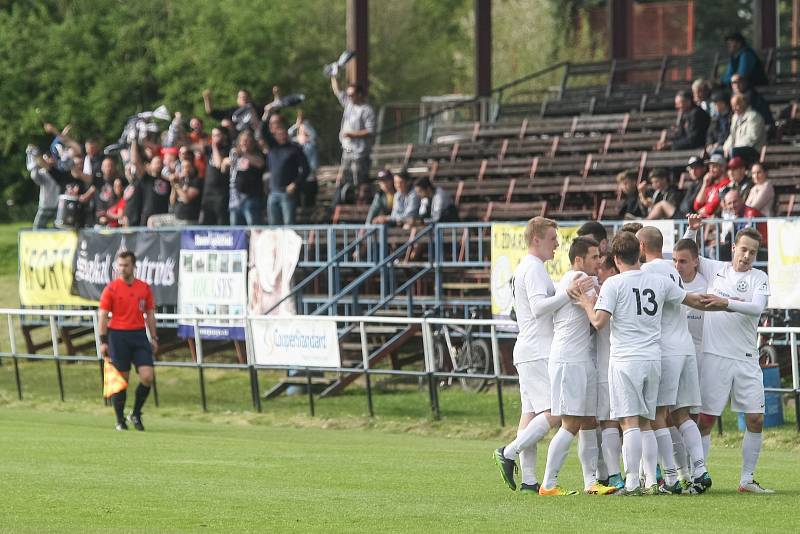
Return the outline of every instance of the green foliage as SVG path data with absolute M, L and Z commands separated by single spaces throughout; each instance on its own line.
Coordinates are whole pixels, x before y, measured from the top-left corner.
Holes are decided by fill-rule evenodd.
M 304 114 L 321 131 L 323 161 L 333 161 L 338 149 L 336 138 L 341 112 L 322 73 L 322 65 L 335 59 L 345 47 L 345 3 L 312 0 L 296 3 L 277 0 L 139 0 L 135 1 L 79 0 L 72 2 L 53 0 L 45 2 L 14 2 L 10 5 L 0 4 L 0 35 L 14 36 L 0 41 L 0 100 L 5 111 L 0 117 L 0 198 L 21 203 L 35 201 L 36 189 L 24 172 L 24 147 L 31 142 L 45 147 L 49 141 L 40 128 L 45 120 L 61 126 L 71 122 L 76 139 L 95 136 L 108 144 L 117 138 L 128 115 L 164 104 L 172 111 L 203 116 L 202 89 L 211 89 L 217 107 L 234 106 L 236 89 L 243 87 L 250 89 L 257 104 L 272 100 L 272 85 L 280 85 L 285 93 L 305 93 Z M 412 98 L 462 89 L 466 70 L 459 53 L 469 43 L 469 34 L 464 34 L 458 20 L 471 3 L 467 0 L 389 2 L 371 1 L 371 80 L 374 105 L 379 106 L 383 99 Z

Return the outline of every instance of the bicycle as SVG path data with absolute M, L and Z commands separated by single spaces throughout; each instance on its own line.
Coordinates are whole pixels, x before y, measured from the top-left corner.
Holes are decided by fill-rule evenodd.
M 434 331 L 434 362 L 437 371 L 471 374 L 491 374 L 493 370 L 492 354 L 490 346 L 486 340 L 474 337 L 472 324 L 468 324 L 463 328 L 456 326 L 441 325 L 441 327 Z M 489 380 L 485 378 L 475 378 L 459 377 L 459 381 L 463 390 L 476 393 L 482 391 L 487 387 Z M 454 377 L 449 377 L 440 383 L 441 388 L 452 385 Z M 470 309 L 470 319 L 476 319 L 478 315 L 476 309 Z M 459 338 L 460 344 L 456 345 L 453 337 Z

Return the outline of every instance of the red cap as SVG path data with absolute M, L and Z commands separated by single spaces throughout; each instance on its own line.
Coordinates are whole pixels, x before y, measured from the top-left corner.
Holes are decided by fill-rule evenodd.
M 727 167 L 729 169 L 734 169 L 743 168 L 745 167 L 745 163 L 742 157 L 736 156 L 729 160 Z
M 162 155 L 171 154 L 176 156 L 180 153 L 178 147 L 163 147 L 162 150 Z

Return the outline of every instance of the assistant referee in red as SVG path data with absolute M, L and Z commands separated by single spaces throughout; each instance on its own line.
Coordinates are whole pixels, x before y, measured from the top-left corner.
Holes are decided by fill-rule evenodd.
M 135 366 L 139 379 L 133 409 L 127 419 L 138 431 L 144 430 L 141 418 L 141 410 L 149 394 L 154 378 L 154 365 L 153 354 L 157 351 L 158 343 L 152 290 L 147 283 L 134 277 L 136 257 L 131 251 L 123 251 L 117 256 L 116 265 L 119 277 L 106 286 L 101 295 L 99 309 L 100 317 L 99 328 L 101 357 L 108 357 L 119 372 L 128 380 L 131 364 Z M 111 397 L 116 416 L 116 430 L 128 430 L 124 413 L 128 390 L 122 390 Z M 148 341 L 145 329 L 145 324 L 151 335 Z

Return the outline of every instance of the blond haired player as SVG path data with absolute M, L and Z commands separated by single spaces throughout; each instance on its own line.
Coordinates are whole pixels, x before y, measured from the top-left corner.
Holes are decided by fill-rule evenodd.
M 575 295 L 593 286 L 588 278 L 573 281 L 566 290 L 556 290 L 543 264 L 552 259 L 558 246 L 557 222 L 543 217 L 534 217 L 528 221 L 524 234 L 528 252 L 514 272 L 514 303 L 519 331 L 513 351 L 513 360 L 519 376 L 521 403 L 521 413 L 517 436 L 511 443 L 496 450 L 493 456 L 504 482 L 511 490 L 517 490 L 514 475 L 517 470 L 516 457 L 520 456 L 522 472 L 521 491 L 528 493 L 538 493 L 539 485 L 536 475 L 536 444 L 561 420 L 551 414 L 550 382 L 548 371 L 548 361 L 553 335 L 553 312 L 570 301 L 570 293 Z

